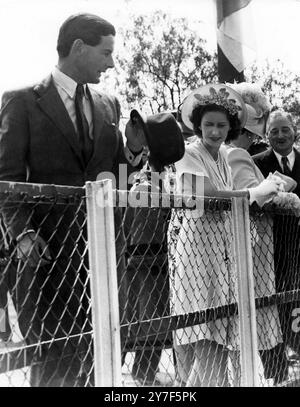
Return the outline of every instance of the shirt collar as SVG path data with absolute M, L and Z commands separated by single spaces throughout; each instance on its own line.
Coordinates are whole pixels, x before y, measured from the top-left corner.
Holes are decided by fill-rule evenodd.
M 293 161 L 295 157 L 295 153 L 293 148 L 292 150 L 287 156 L 288 162 L 290 165 Z M 283 156 L 279 154 L 274 150 L 273 150 L 280 164 L 282 164 L 282 158 Z
M 54 81 L 56 85 L 63 89 L 68 95 L 71 99 L 74 99 L 77 85 L 77 82 L 75 81 L 70 77 L 64 73 L 57 67 L 56 66 L 52 72 L 52 76 Z M 85 83 L 84 88 L 84 95 L 87 99 L 88 98 L 87 91 L 87 86 Z

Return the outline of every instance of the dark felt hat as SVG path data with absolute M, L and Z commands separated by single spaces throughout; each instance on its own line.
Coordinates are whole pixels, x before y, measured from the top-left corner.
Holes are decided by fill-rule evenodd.
M 184 139 L 180 127 L 177 122 L 172 113 L 160 113 L 144 117 L 135 109 L 130 112 L 130 117 L 133 123 L 140 123 L 144 131 L 149 150 L 149 159 L 151 159 L 163 166 L 169 165 L 178 161 L 183 157 L 185 150 Z

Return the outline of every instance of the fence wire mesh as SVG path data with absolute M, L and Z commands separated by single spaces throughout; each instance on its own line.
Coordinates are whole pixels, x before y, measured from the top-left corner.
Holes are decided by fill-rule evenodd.
M 222 372 L 229 356 L 226 349 L 208 340 L 213 340 L 218 344 L 236 348 L 239 340 L 237 319 L 236 284 L 233 271 L 234 263 L 232 252 L 232 233 L 230 212 L 215 200 L 211 200 L 205 208 L 205 222 L 199 222 L 199 212 L 185 209 L 155 208 L 123 208 L 123 223 L 127 241 L 126 254 L 127 265 L 123 280 L 127 280 L 128 292 L 123 314 L 122 329 L 125 334 L 122 342 L 123 354 L 135 351 L 130 358 L 126 357 L 123 368 L 138 385 L 184 385 L 188 382 L 191 370 L 195 369 L 194 363 L 195 357 L 206 364 L 215 361 L 214 371 L 204 367 L 204 376 L 201 380 L 206 380 L 208 384 L 214 381 L 220 371 L 225 386 L 228 380 L 233 380 L 228 370 Z M 232 351 L 232 362 L 236 370 L 240 364 Z M 206 339 L 205 347 L 201 349 L 201 339 Z M 226 202 L 226 206 L 230 208 L 230 202 Z M 208 356 L 200 356 L 201 352 Z
M 162 354 L 163 348 L 171 348 L 172 342 L 172 334 L 168 327 L 168 321 L 164 322 L 164 317 L 169 316 L 169 291 L 167 236 L 167 228 L 170 209 L 154 208 L 150 210 L 146 208 L 133 208 L 129 207 L 124 210 L 123 217 L 123 223 L 126 243 L 125 254 L 126 267 L 123 279 L 126 283 L 125 298 L 121 320 L 121 324 L 127 323 L 132 333 L 129 339 L 125 337 L 122 341 L 124 364 L 128 364 L 128 356 L 125 360 L 126 353 L 135 352 L 131 370 L 132 377 L 139 383 L 143 385 L 153 385 Z M 173 362 L 165 359 L 163 368 L 167 371 L 169 364 Z M 141 320 L 146 324 L 140 325 Z M 135 329 L 137 334 L 132 334 Z
M 123 208 L 121 217 L 126 243 L 124 250 L 126 262 L 118 295 L 124 298 L 121 315 L 122 356 L 124 384 L 141 386 L 150 385 L 183 386 L 187 385 L 208 386 L 241 386 L 239 321 L 237 299 L 237 270 L 232 219 L 231 200 L 205 200 L 204 212 L 182 208 Z M 299 242 L 298 219 L 288 212 L 271 207 L 264 211 L 255 208 L 251 210 L 250 223 L 251 246 L 255 294 L 256 320 L 259 366 L 259 386 L 297 386 L 300 377 L 299 364 L 289 361 L 289 352 L 300 350 L 294 345 L 299 329 L 299 303 L 294 301 L 297 296 L 299 270 L 298 266 Z
M 239 386 L 241 377 L 240 358 L 237 276 L 231 200 L 205 199 L 203 213 L 183 207 L 140 207 L 114 207 L 114 217 L 119 303 L 123 381 L 125 386 L 183 386 L 188 385 L 207 386 Z M 85 197 L 83 188 L 29 186 L 20 184 L 8 185 L 0 191 L 1 229 L 0 266 L 0 386 L 94 386 L 93 329 L 91 310 Z M 271 207 L 265 210 L 252 208 L 250 219 L 251 245 L 255 291 L 256 316 L 259 363 L 259 386 L 299 386 L 300 373 L 298 359 L 292 357 L 299 352 L 300 310 L 299 281 L 299 220 L 290 213 Z M 32 229 L 45 242 L 35 260 L 32 255 L 26 256 L 15 236 Z M 44 261 L 48 249 L 52 258 L 48 261 Z
M 83 188 L 44 188 L 12 185 L 0 193 L 2 233 L 0 285 L 1 289 L 0 297 L 2 314 L 0 361 L 1 385 L 12 386 L 87 386 L 93 385 L 92 332 L 89 285 L 85 200 Z M 45 259 L 48 252 L 52 258 Z M 26 238 L 29 242 L 26 247 Z
M 259 290 L 256 301 L 258 329 L 264 334 L 263 323 L 259 318 L 260 310 L 268 308 L 279 323 L 281 338 L 277 345 L 273 340 L 272 347 L 266 347 L 260 350 L 260 356 L 264 374 L 259 375 L 262 383 L 264 379 L 272 379 L 271 384 L 277 386 L 300 386 L 300 333 L 300 317 L 300 301 L 299 280 L 300 272 L 299 265 L 300 239 L 299 218 L 295 217 L 291 212 L 271 206 L 262 211 L 254 207 L 251 212 L 251 230 L 254 270 L 254 275 L 265 280 L 264 289 Z M 266 280 L 267 275 L 273 277 Z M 272 331 L 275 332 L 275 326 Z

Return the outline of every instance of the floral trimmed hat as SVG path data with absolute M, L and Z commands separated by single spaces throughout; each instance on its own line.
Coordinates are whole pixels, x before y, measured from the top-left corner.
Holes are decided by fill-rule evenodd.
M 224 107 L 228 111 L 230 115 L 237 115 L 241 123 L 241 127 L 244 127 L 247 119 L 247 110 L 242 98 L 238 93 L 229 87 L 223 84 L 208 84 L 194 90 L 186 97 L 182 104 L 181 114 L 183 122 L 189 129 L 193 130 L 193 125 L 190 119 L 193 109 L 198 105 L 206 105 L 215 104 Z
M 242 82 L 238 83 L 228 83 L 229 88 L 230 87 L 241 95 L 246 106 L 248 115 L 244 128 L 262 138 L 264 138 L 266 129 L 266 123 L 272 106 L 271 105 L 267 97 L 263 92 L 259 85 L 255 83 Z

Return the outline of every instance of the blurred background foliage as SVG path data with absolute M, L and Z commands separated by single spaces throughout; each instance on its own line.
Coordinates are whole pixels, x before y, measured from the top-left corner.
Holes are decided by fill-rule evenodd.
M 131 16 L 126 24 L 119 28 L 118 33 L 119 40 L 122 44 L 118 53 L 115 57 L 116 68 L 114 73 L 110 72 L 106 73 L 103 83 L 102 90 L 113 88 L 121 103 L 123 116 L 127 117 L 130 110 L 135 107 L 141 109 L 146 115 L 168 110 L 176 110 L 188 92 L 206 83 L 218 81 L 217 74 L 217 53 L 209 50 L 206 40 L 201 37 L 201 31 L 192 28 L 188 19 L 184 18 L 172 18 L 166 13 L 158 11 L 148 14 Z M 285 67 L 284 61 L 278 60 L 272 63 L 267 60 L 263 64 L 255 62 L 245 70 L 244 74 L 247 81 L 258 83 L 269 98 L 273 108 L 282 108 L 291 113 L 299 127 L 300 123 L 300 77 Z

